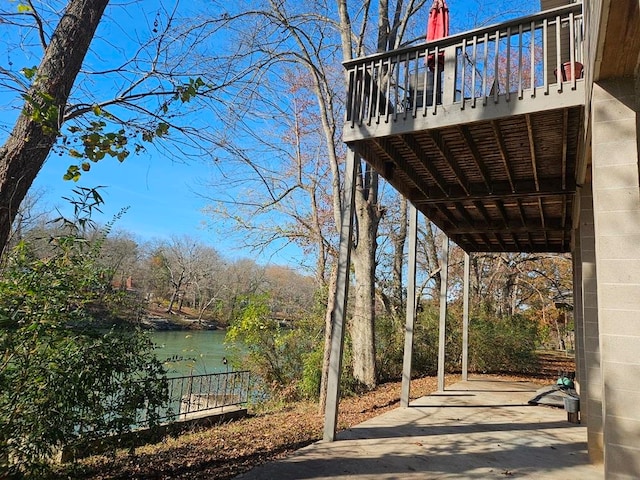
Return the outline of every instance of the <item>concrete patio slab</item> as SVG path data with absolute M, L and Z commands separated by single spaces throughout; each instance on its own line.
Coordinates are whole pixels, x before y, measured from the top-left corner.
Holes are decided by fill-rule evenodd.
M 409 408 L 399 408 L 367 421 L 339 434 L 336 442 L 319 442 L 302 449 L 285 459 L 258 467 L 236 478 L 240 480 L 349 479 L 389 480 L 394 479 L 495 479 L 512 478 L 592 480 L 604 478 L 602 467 L 589 464 L 586 448 L 586 427 L 567 422 L 567 412 L 551 407 L 529 405 L 527 401 L 534 396 L 538 386 L 530 383 L 483 379 L 457 383 L 443 391 L 421 398 L 411 403 Z

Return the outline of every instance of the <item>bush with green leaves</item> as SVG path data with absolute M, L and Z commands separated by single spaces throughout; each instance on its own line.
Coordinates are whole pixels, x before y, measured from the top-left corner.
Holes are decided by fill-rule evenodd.
M 309 318 L 300 318 L 293 321 L 284 321 L 274 318 L 271 312 L 269 296 L 265 294 L 249 296 L 242 300 L 243 308 L 227 331 L 225 342 L 233 348 L 236 361 L 244 368 L 249 369 L 259 377 L 265 394 L 272 400 L 276 399 L 289 400 L 318 397 L 321 369 L 324 325 L 320 317 L 310 312 Z
M 99 246 L 85 240 L 75 230 L 50 240 L 52 247 L 46 259 L 35 256 L 26 243 L 22 242 L 6 255 L 0 273 L 0 476 L 39 477 L 47 467 L 53 453 L 60 447 L 131 430 L 139 413 L 143 410 L 151 426 L 158 423 L 157 412 L 167 401 L 168 387 L 163 367 L 154 356 L 152 343 L 145 333 L 126 322 L 104 329 L 104 323 L 94 316 L 95 312 L 106 313 L 109 304 L 123 304 L 122 293 L 113 291 L 105 279 L 109 278 L 97 261 Z
M 401 378 L 403 365 L 405 321 L 404 319 L 389 317 L 380 317 L 376 322 L 376 345 L 378 374 L 381 381 L 395 381 Z M 413 374 L 418 376 L 435 375 L 437 371 L 439 332 L 439 310 L 437 305 L 426 304 L 416 318 L 414 329 L 414 344 L 412 360 L 412 368 Z M 446 362 L 445 367 L 446 371 L 455 371 L 460 369 L 461 334 L 454 316 L 448 314 L 445 336 Z
M 522 315 L 516 315 L 496 318 L 482 316 L 474 318 L 470 321 L 469 338 L 469 367 L 471 371 L 486 373 L 508 372 L 515 373 L 531 373 L 536 371 L 538 367 L 536 350 L 540 342 L 540 334 L 537 322 Z
M 508 372 L 515 373 L 530 373 L 537 369 L 536 349 L 540 342 L 540 333 L 537 322 L 520 315 L 498 318 L 485 314 L 479 314 L 470 319 L 469 332 L 469 370 L 473 372 L 486 373 Z M 426 304 L 417 317 L 414 329 L 414 344 L 412 364 L 413 374 L 418 376 L 435 375 L 437 371 L 439 332 L 439 310 L 437 305 Z M 404 323 L 389 317 L 382 317 L 376 322 L 377 364 L 381 381 L 396 380 L 401 377 L 404 345 Z M 461 313 L 452 308 L 448 311 L 445 335 L 445 372 L 459 372 L 461 368 L 462 348 L 462 324 Z
M 378 373 L 378 377 L 381 382 L 392 381 L 401 378 L 402 372 L 404 341 L 404 330 L 405 324 L 404 320 L 397 316 L 385 315 L 381 315 L 376 318 L 375 327 L 376 355 L 376 366 Z

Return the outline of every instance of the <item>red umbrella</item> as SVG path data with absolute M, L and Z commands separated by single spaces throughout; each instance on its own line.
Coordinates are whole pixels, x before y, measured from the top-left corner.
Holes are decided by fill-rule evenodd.
M 449 36 L 449 10 L 445 0 L 434 0 L 429 13 L 426 38 L 427 42 L 440 39 Z M 442 71 L 444 64 L 444 54 L 440 52 L 438 62 L 440 71 Z M 433 69 L 435 65 L 433 55 L 430 55 L 427 62 L 429 68 Z

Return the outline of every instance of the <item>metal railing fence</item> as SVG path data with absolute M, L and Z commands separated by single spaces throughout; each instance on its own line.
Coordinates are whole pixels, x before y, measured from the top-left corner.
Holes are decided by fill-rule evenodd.
M 219 411 L 224 412 L 225 408 L 247 404 L 250 398 L 251 384 L 250 371 L 234 371 L 228 372 L 196 375 L 167 378 L 169 399 L 168 404 L 156 413 L 161 421 L 169 422 L 179 420 L 186 420 L 207 411 Z M 142 412 L 138 421 L 138 425 L 146 425 L 148 412 Z

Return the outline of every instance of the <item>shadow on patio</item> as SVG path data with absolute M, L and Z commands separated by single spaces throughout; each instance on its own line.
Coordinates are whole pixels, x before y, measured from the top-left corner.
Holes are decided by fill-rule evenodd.
M 471 380 L 453 385 L 449 390 L 418 399 L 405 409 L 399 408 L 340 433 L 338 442 L 313 444 L 280 461 L 266 464 L 237 478 L 244 480 L 273 479 L 433 479 L 454 478 L 459 479 L 522 478 L 548 479 L 567 478 L 585 480 L 603 478 L 602 467 L 589 465 L 586 450 L 586 427 L 567 422 L 566 413 L 560 409 L 528 405 L 527 401 L 535 395 L 536 385 L 520 382 Z

